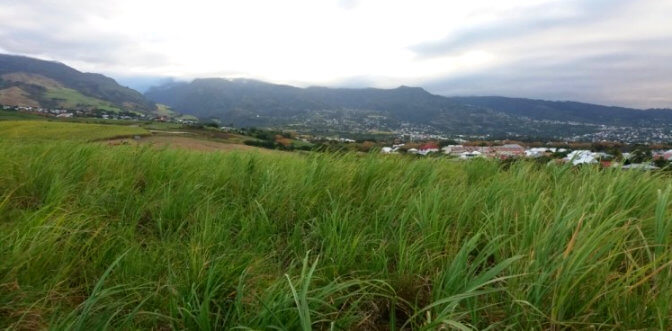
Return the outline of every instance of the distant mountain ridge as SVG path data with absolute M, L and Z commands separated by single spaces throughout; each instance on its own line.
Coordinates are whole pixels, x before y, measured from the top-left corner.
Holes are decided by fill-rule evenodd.
M 564 102 L 502 97 L 447 97 L 432 94 L 421 88 L 402 86 L 394 89 L 309 87 L 301 88 L 246 79 L 205 78 L 186 82 L 173 83 L 151 88 L 144 94 L 148 99 L 170 106 L 180 112 L 203 118 L 215 118 L 239 126 L 281 126 L 302 128 L 319 127 L 323 129 L 341 125 L 340 129 L 347 130 L 348 126 L 363 130 L 379 128 L 394 130 L 410 125 L 416 127 L 430 127 L 440 131 L 469 134 L 513 134 L 545 136 L 549 131 L 556 132 L 564 130 L 570 133 L 579 129 L 571 126 L 571 121 L 591 126 L 605 125 L 620 126 L 647 126 L 672 125 L 672 110 L 643 110 L 621 107 L 612 107 L 576 102 Z
M 97 73 L 84 73 L 58 62 L 47 61 L 21 56 L 0 54 L 0 103 L 4 104 L 21 103 L 27 103 L 32 106 L 79 108 L 96 108 L 141 111 L 145 112 L 155 109 L 155 105 L 151 102 L 147 101 L 142 94 L 132 89 L 121 86 L 113 79 Z
M 649 109 L 645 110 L 632 108 L 613 106 L 607 106 L 571 101 L 551 101 L 534 99 L 491 96 L 481 97 L 451 97 L 451 99 L 459 103 L 488 108 L 504 112 L 510 115 L 528 117 L 538 120 L 579 122 L 597 124 L 620 125 L 630 125 L 634 123 L 641 125 L 651 121 L 672 121 L 672 109 Z
M 374 118 L 385 117 L 384 127 L 397 127 L 404 121 L 421 122 L 433 121 L 443 123 L 447 121 L 462 121 L 457 117 L 447 118 L 448 115 L 467 115 L 466 110 L 472 115 L 484 112 L 468 106 L 459 105 L 443 97 L 432 95 L 420 88 L 402 87 L 395 89 L 337 89 L 321 87 L 298 88 L 293 86 L 272 84 L 248 79 L 235 79 L 207 78 L 196 79 L 191 82 L 174 83 L 152 88 L 144 94 L 150 100 L 165 104 L 182 113 L 193 115 L 203 119 L 210 118 L 218 118 L 227 123 L 232 123 L 238 126 L 276 126 L 281 125 L 309 127 L 329 125 L 330 119 L 339 118 L 344 121 L 363 122 L 362 116 Z

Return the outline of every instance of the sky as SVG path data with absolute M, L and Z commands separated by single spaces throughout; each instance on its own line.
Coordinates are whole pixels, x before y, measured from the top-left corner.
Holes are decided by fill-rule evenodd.
M 578 101 L 643 108 L 672 107 L 672 0 L 407 0 L 269 0 L 219 1 L 195 0 L 183 1 L 161 0 L 0 0 L 0 52 L 59 61 L 83 71 L 104 73 L 131 87 L 141 88 L 166 77 L 188 80 L 199 77 L 242 77 L 300 86 L 310 85 L 389 88 L 401 85 L 420 86 L 433 93 L 445 95 L 492 95 Z

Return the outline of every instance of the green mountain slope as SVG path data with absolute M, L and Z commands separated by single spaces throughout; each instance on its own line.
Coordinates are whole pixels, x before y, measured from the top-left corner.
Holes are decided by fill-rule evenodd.
M 51 108 L 62 107 L 73 109 L 87 109 L 126 110 L 148 112 L 155 109 L 155 105 L 145 99 L 143 95 L 136 91 L 119 85 L 113 79 L 99 74 L 89 73 L 83 73 L 61 63 L 46 61 L 25 57 L 0 54 L 0 103 L 11 105 L 38 106 Z

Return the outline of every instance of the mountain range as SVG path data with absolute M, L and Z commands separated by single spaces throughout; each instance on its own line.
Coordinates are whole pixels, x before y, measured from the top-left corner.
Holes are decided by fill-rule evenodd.
M 351 132 L 382 131 L 401 131 L 435 133 L 446 132 L 473 135 L 507 136 L 564 137 L 599 131 L 601 126 L 655 127 L 672 125 L 672 110 L 666 109 L 643 110 L 623 107 L 611 107 L 585 103 L 498 97 L 447 97 L 432 94 L 421 88 L 403 86 L 393 89 L 366 88 L 362 89 L 315 87 L 301 88 L 246 79 L 233 79 L 209 78 L 194 80 L 190 82 L 174 82 L 151 88 L 144 94 L 149 100 L 168 105 L 179 112 L 196 116 L 202 119 L 215 118 L 237 126 L 272 126 L 307 130 Z
M 0 104 L 11 105 L 118 110 L 127 110 L 144 113 L 157 113 L 157 103 L 183 114 L 192 115 L 204 120 L 216 119 L 228 125 L 284 128 L 316 132 L 412 132 L 502 136 L 564 137 L 593 133 L 602 130 L 605 126 L 636 128 L 672 128 L 672 109 L 654 109 L 644 110 L 567 101 L 551 101 L 487 96 L 467 97 L 449 97 L 432 94 L 421 88 L 402 86 L 393 89 L 308 87 L 302 88 L 247 79 L 204 78 L 186 82 L 167 81 L 163 84 L 150 88 L 144 95 L 130 88 L 121 86 L 111 78 L 96 73 L 84 73 L 60 63 L 10 55 L 0 55 Z

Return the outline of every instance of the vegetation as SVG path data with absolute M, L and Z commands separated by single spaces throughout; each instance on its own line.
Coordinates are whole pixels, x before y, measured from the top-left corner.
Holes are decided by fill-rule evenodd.
M 35 121 L 0 121 L 0 142 L 7 140 L 13 143 L 20 142 L 45 142 L 53 140 L 84 141 L 92 141 L 117 137 L 125 137 L 139 135 L 145 135 L 149 132 L 140 127 L 130 126 L 61 122 Z
M 243 141 L 246 145 L 272 149 L 289 150 L 287 151 L 298 150 L 310 151 L 315 146 L 311 143 L 295 139 L 294 134 L 290 132 L 253 128 L 246 128 L 244 129 L 238 130 L 238 133 L 255 138 Z
M 163 116 L 173 117 L 177 115 L 177 113 L 175 112 L 169 107 L 165 105 L 161 104 L 157 104 L 156 112 L 154 112 L 158 115 Z
M 0 110 L 0 121 L 7 121 L 12 120 L 10 121 L 23 120 L 35 120 L 44 119 L 41 116 L 33 114 L 21 112 L 13 111 L 6 111 Z
M 209 153 L 57 141 L 5 140 L 29 134 L 28 128 L 10 131 L 26 122 L 1 122 L 0 127 L 0 291 L 0 328 L 112 329 L 271 329 L 420 329 L 455 328 L 538 329 L 575 328 L 670 329 L 672 294 L 672 259 L 670 209 L 671 178 L 659 173 L 514 162 L 504 167 L 493 161 L 450 162 L 440 159 L 413 159 L 393 156 L 314 153 L 309 154 Z M 63 125 L 74 134 L 79 129 L 75 123 L 40 123 L 44 125 Z M 48 136 L 41 125 L 30 134 Z M 99 125 L 94 132 L 114 127 Z M 80 137 L 89 141 L 98 133 Z
M 102 100 L 86 96 L 75 90 L 67 88 L 50 89 L 45 93 L 44 97 L 54 101 L 58 106 L 70 109 L 87 108 L 91 108 L 115 112 L 122 111 L 117 107 L 113 106 L 109 103 Z

